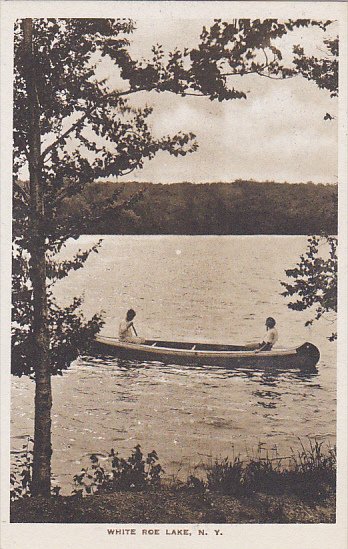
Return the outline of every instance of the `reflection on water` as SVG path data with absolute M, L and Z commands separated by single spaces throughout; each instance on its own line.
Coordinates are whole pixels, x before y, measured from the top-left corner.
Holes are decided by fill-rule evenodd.
M 172 363 L 165 363 L 158 361 L 149 361 L 129 360 L 122 358 L 102 356 L 86 356 L 81 359 L 85 367 L 100 368 L 107 367 L 108 371 L 119 371 L 140 370 L 144 368 L 157 368 L 161 371 L 168 373 L 168 375 L 177 373 L 179 371 L 184 375 L 189 375 L 193 372 L 201 372 L 221 378 L 225 379 L 229 377 L 245 377 L 267 386 L 268 385 L 276 385 L 284 379 L 296 379 L 304 381 L 311 380 L 318 375 L 318 369 L 314 367 L 300 370 L 297 368 L 282 368 L 270 367 L 268 371 L 264 368 L 257 368 L 254 366 L 229 368 L 222 366 L 215 365 L 189 364 L 185 365 Z M 315 387 L 320 388 L 320 384 Z
M 309 340 L 319 348 L 322 355 L 317 370 L 311 371 L 239 368 L 234 370 L 215 366 L 195 366 L 121 360 L 111 357 L 81 357 L 62 375 L 53 378 L 52 430 L 53 434 L 53 473 L 67 490 L 72 477 L 87 463 L 91 452 L 105 456 L 112 447 L 126 458 L 138 442 L 145 453 L 155 449 L 167 474 L 187 475 L 200 462 L 205 463 L 214 458 L 277 450 L 287 456 L 290 447 L 298 447 L 299 439 L 313 436 L 335 443 L 336 386 L 335 381 L 335 345 L 327 340 L 327 325 L 319 322 L 305 329 L 306 315 L 287 309 L 279 283 L 284 277 L 284 269 L 294 264 L 305 247 L 306 238 L 300 237 L 277 237 L 106 237 L 100 253 L 88 261 L 84 269 L 73 273 L 56 286 L 57 298 L 63 303 L 76 294 L 76 287 L 85 292 L 85 311 L 88 316 L 101 309 L 106 311 L 105 335 L 114 336 L 119 320 L 130 305 L 137 309 L 137 332 L 147 338 L 178 340 L 223 341 L 236 344 L 258 340 L 263 334 L 264 319 L 270 315 L 276 317 L 281 346 L 292 347 Z M 33 382 L 24 376 L 12 380 L 11 440 L 13 453 L 20 450 L 28 435 L 33 435 Z

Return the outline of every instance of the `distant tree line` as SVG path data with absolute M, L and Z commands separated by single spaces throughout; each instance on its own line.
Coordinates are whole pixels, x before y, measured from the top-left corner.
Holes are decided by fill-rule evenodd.
M 194 184 L 186 182 L 171 184 L 95 182 L 88 185 L 79 193 L 63 201 L 60 207 L 59 215 L 67 222 L 70 217 L 75 223 L 78 217 L 85 234 L 258 234 L 337 234 L 337 186 L 311 183 L 299 184 L 245 181 L 239 180 L 232 183 L 210 183 Z

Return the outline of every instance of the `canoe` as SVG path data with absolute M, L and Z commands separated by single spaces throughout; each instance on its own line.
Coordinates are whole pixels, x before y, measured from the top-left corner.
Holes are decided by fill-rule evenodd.
M 314 368 L 320 357 L 319 349 L 308 341 L 296 348 L 286 349 L 275 348 L 269 351 L 256 352 L 245 347 L 236 345 L 184 342 L 157 340 L 146 340 L 141 343 L 133 343 L 103 336 L 96 336 L 94 344 L 94 351 L 99 355 L 116 356 L 125 360 L 156 361 L 167 363 L 180 364 L 214 365 L 232 368 L 239 367 L 248 367 L 261 368 L 268 367 L 290 369 L 296 368 L 305 369 Z

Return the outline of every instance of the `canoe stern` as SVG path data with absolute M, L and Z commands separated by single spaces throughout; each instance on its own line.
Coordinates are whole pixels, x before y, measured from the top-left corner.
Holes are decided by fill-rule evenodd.
M 313 344 L 309 342 L 305 342 L 304 344 L 297 348 L 297 354 L 303 368 L 314 368 L 319 361 L 320 357 L 320 352 L 318 348 Z

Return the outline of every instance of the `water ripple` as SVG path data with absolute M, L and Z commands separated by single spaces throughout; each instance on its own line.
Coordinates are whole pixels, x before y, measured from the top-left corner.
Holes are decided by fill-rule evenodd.
M 335 443 L 336 391 L 336 346 L 327 340 L 327 326 L 319 322 L 305 328 L 308 313 L 288 310 L 278 281 L 284 279 L 284 270 L 295 264 L 306 245 L 306 237 L 292 237 L 281 237 L 135 237 L 105 237 L 97 259 L 87 261 L 85 267 L 56 284 L 56 296 L 59 303 L 70 302 L 78 288 L 85 292 L 84 312 L 89 319 L 99 309 L 105 309 L 105 334 L 113 336 L 119 320 L 132 304 L 137 310 L 136 322 L 139 334 L 153 338 L 238 342 L 259 340 L 263 336 L 264 320 L 269 315 L 276 317 L 282 346 L 291 346 L 310 340 L 320 348 L 321 358 L 316 372 L 280 371 L 245 368 L 230 370 L 225 368 L 166 364 L 156 361 L 128 361 L 110 357 L 81 357 L 60 377 L 53 378 L 53 471 L 60 483 L 67 485 L 94 451 L 105 457 L 113 446 L 123 458 L 128 456 L 138 442 L 145 454 L 155 448 L 167 473 L 176 472 L 179 466 L 183 476 L 199 462 L 221 456 L 243 455 L 256 449 L 261 438 L 269 449 L 276 445 L 280 454 L 297 445 L 309 435 Z M 34 384 L 24 376 L 12 380 L 11 451 L 19 452 L 28 435 L 32 435 L 34 428 L 33 416 Z M 181 249 L 180 266 L 174 251 Z

